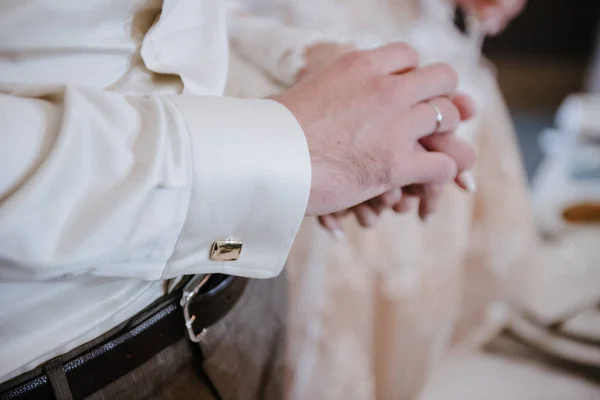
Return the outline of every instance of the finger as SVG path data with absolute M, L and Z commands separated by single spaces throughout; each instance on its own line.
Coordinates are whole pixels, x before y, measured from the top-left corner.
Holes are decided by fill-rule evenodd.
M 406 196 L 410 196 L 414 197 L 419 198 L 422 196 L 423 192 L 422 188 L 423 184 L 413 184 L 407 186 L 403 188 L 403 190 Z
M 393 189 L 379 196 L 382 204 L 384 207 L 389 208 L 391 207 L 398 202 L 399 202 L 402 197 L 402 190 L 399 188 L 395 189 Z
M 417 136 L 417 138 L 422 138 L 433 133 L 450 132 L 455 130 L 461 122 L 461 115 L 456 105 L 447 97 L 438 97 L 426 102 L 419 103 L 413 107 L 408 117 L 408 122 Z M 438 115 L 438 110 L 441 117 L 441 122 L 439 128 L 437 119 Z
M 406 213 L 410 212 L 415 209 L 419 206 L 419 198 L 411 195 L 404 194 L 400 201 L 392 207 L 393 211 L 397 213 Z
M 350 211 L 351 210 L 345 209 L 340 211 L 339 211 L 332 214 L 334 216 L 339 220 L 340 219 L 347 215 Z
M 448 155 L 443 153 L 430 151 L 431 152 L 418 152 L 413 156 L 412 169 L 408 175 L 413 178 L 411 182 L 407 182 L 404 184 L 418 184 L 441 183 L 446 183 L 451 181 L 456 177 L 458 170 L 457 163 Z
M 421 200 L 419 208 L 419 216 L 423 222 L 427 222 L 435 212 L 437 210 L 440 200 L 443 189 L 443 185 L 437 184 L 432 184 L 428 185 L 422 185 L 422 192 Z
M 458 186 L 467 191 L 471 193 L 475 193 L 477 189 L 476 181 L 474 176 L 471 171 L 463 171 L 458 174 L 455 180 Z
M 443 185 L 439 184 L 429 184 L 425 185 L 411 185 L 405 188 L 406 193 L 420 200 L 419 204 L 419 216 L 422 221 L 425 222 L 434 214 L 438 207 L 443 188 Z
M 342 226 L 339 221 L 336 217 L 330 214 L 331 215 L 325 215 L 318 218 L 321 225 L 325 228 L 330 231 L 333 236 L 336 240 L 342 240 L 345 235 Z
M 420 58 L 418 52 L 411 46 L 404 42 L 395 42 L 383 46 L 368 50 L 351 52 L 341 58 L 346 62 L 361 69 L 369 69 L 373 73 L 386 75 L 402 73 L 418 67 L 420 62 Z
M 415 104 L 437 97 L 453 94 L 457 88 L 458 82 L 458 75 L 454 69 L 447 63 L 435 63 L 410 71 L 398 76 L 399 89 L 410 103 L 408 104 Z
M 385 207 L 382 202 L 380 196 L 378 196 L 365 202 L 373 211 L 377 216 L 379 216 Z
M 431 135 L 423 138 L 419 141 L 425 149 L 431 152 L 440 152 L 445 154 L 451 158 L 455 163 L 458 171 L 463 171 L 471 169 L 475 164 L 477 156 L 474 148 L 470 143 L 456 135 L 452 134 L 440 134 L 438 135 Z
M 466 121 L 472 119 L 476 115 L 477 111 L 476 107 L 475 102 L 471 96 L 461 93 L 459 93 L 449 97 L 459 112 L 461 121 Z
M 476 160 L 476 155 L 473 147 L 466 141 L 454 135 L 444 134 L 446 135 L 434 135 L 421 139 L 420 143 L 425 150 L 434 151 L 441 151 L 453 158 L 457 164 L 459 172 L 455 180 L 458 186 L 471 193 L 475 193 L 477 188 L 475 179 L 470 169 Z
M 373 226 L 377 220 L 377 216 L 373 210 L 365 203 L 353 207 L 353 210 L 360 225 L 367 228 Z
M 379 216 L 382 211 L 387 208 L 390 208 L 400 200 L 402 196 L 402 191 L 399 187 L 388 191 L 368 201 L 368 203 L 376 214 Z

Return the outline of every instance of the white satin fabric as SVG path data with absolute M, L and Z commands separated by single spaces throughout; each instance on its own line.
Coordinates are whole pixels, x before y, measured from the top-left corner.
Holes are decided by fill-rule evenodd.
M 76 1 L 8 0 L 0 4 L 0 305 L 0 380 L 4 380 L 91 339 L 122 322 L 162 294 L 162 280 L 186 274 L 217 272 L 256 278 L 274 277 L 281 271 L 305 212 L 310 186 L 310 160 L 304 134 L 291 112 L 272 100 L 245 100 L 221 98 L 228 72 L 226 7 L 218 0 L 114 0 Z M 212 242 L 232 237 L 244 241 L 239 261 L 219 262 L 208 259 Z

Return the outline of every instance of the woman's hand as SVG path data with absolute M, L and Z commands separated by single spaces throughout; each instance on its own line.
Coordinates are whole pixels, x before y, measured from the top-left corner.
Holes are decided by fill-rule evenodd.
M 455 2 L 467 12 L 477 17 L 482 27 L 487 34 L 492 35 L 496 35 L 503 31 L 506 27 L 523 9 L 527 0 L 455 0 Z

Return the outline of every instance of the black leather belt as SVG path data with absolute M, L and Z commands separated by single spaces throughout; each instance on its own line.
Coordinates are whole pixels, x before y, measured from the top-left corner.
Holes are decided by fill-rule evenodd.
M 112 330 L 98 339 L 79 347 L 68 353 L 47 362 L 33 371 L 26 373 L 0 385 L 0 400 L 19 399 L 54 399 L 57 386 L 67 385 L 74 399 L 81 399 L 92 394 L 133 370 L 167 347 L 176 343 L 187 335 L 193 341 L 198 341 L 207 329 L 226 315 L 243 295 L 248 279 L 216 274 L 203 276 L 196 276 L 186 281 L 167 295 L 162 297 L 124 324 Z

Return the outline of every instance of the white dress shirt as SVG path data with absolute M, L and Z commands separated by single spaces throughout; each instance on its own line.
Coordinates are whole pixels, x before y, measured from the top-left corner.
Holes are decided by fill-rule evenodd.
M 256 278 L 270 278 L 280 273 L 305 212 L 310 186 L 310 160 L 304 134 L 290 111 L 272 100 L 242 100 L 221 98 L 227 72 L 226 11 L 220 0 L 5 0 L 0 5 L 0 381 L 4 381 L 100 335 L 137 312 L 162 294 L 162 280 L 187 274 L 216 272 Z M 231 237 L 244 242 L 238 261 L 212 261 L 208 255 L 213 242 Z

